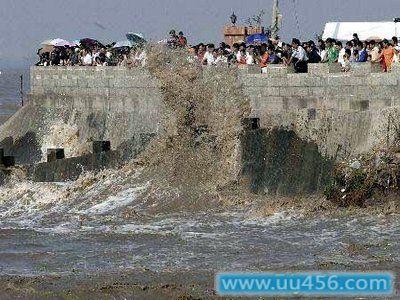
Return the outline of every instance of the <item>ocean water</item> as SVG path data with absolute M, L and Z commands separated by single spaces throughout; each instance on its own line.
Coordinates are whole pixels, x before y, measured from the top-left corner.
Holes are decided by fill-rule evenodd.
M 0 124 L 4 122 L 7 118 L 14 114 L 19 108 L 21 104 L 20 85 L 20 76 L 23 75 L 23 89 L 25 101 L 26 101 L 26 96 L 29 89 L 29 68 L 5 68 L 0 70 L 1 74 L 0 75 Z
M 141 169 L 105 170 L 102 174 L 94 175 L 88 174 L 76 182 L 42 184 L 18 180 L 0 189 L 0 275 L 22 276 L 73 275 L 77 270 L 83 275 L 141 269 L 145 268 L 155 272 L 167 270 L 174 272 L 192 272 L 200 270 L 206 272 L 286 270 L 390 270 L 395 272 L 400 269 L 400 219 L 396 216 L 387 216 L 383 214 L 362 214 L 335 216 L 324 215 L 305 218 L 299 211 L 283 211 L 264 217 L 255 216 L 250 210 L 237 208 L 188 210 L 174 213 L 163 212 L 164 208 L 175 201 L 179 194 L 171 191 L 162 195 L 151 179 L 141 179 Z

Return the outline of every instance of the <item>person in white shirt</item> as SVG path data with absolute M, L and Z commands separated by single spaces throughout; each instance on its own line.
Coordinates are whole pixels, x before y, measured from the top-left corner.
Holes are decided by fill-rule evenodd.
M 341 42 L 339 41 L 335 44 L 341 47 L 340 48 L 338 59 L 338 63 L 341 64 L 344 62 L 344 56 L 346 53 L 346 49 L 344 48 L 343 47 Z
M 397 64 L 400 63 L 400 44 L 397 37 L 393 37 L 392 40 L 394 50 L 395 54 L 393 58 L 393 62 Z
M 254 51 L 253 47 L 249 47 L 246 55 L 246 64 L 249 65 L 254 65 L 255 62 L 254 57 Z
M 90 52 L 85 50 L 84 50 L 82 58 L 82 64 L 85 66 L 91 66 L 93 63 L 93 58 Z
M 293 51 L 292 55 L 288 61 L 287 60 L 286 65 L 290 65 L 293 64 L 296 73 L 306 73 L 307 71 L 307 63 L 308 59 L 307 54 L 303 47 L 300 46 L 300 42 L 298 39 L 294 38 L 292 41 L 292 45 Z
M 98 56 L 99 58 L 100 53 L 99 49 L 97 47 L 93 50 L 92 55 L 93 62 L 94 60 L 95 62 Z
M 247 54 L 245 46 L 243 44 L 239 46 L 239 50 L 237 54 L 236 55 L 237 62 L 240 64 L 245 64 L 246 60 L 246 56 Z
M 213 53 L 215 48 L 213 44 L 209 44 L 207 47 L 207 50 L 205 54 L 204 55 L 203 60 L 203 64 L 209 66 L 214 65 L 215 61 L 215 59 Z

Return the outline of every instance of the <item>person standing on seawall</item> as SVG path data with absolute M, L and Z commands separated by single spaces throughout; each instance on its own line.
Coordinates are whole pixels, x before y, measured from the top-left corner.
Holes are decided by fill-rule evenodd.
M 186 48 L 187 46 L 187 39 L 184 35 L 182 31 L 180 31 L 178 35 L 178 45 L 183 48 Z
M 400 63 L 400 45 L 397 37 L 393 37 L 392 40 L 392 42 L 395 54 L 393 59 L 393 63 L 398 64 Z
M 393 61 L 395 54 L 394 48 L 390 45 L 389 41 L 385 39 L 385 40 L 382 41 L 383 48 L 381 54 L 381 58 L 384 62 L 384 64 L 383 68 L 384 72 L 390 72 L 392 67 Z
M 306 73 L 307 71 L 307 64 L 308 58 L 306 52 L 303 47 L 300 46 L 300 42 L 298 39 L 294 38 L 292 41 L 292 45 L 293 51 L 292 55 L 288 61 L 287 61 L 286 65 L 290 65 L 293 64 L 296 73 Z

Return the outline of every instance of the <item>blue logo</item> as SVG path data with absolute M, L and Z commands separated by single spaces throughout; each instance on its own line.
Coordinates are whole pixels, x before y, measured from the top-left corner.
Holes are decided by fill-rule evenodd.
M 296 296 L 298 295 L 307 296 L 384 296 L 393 295 L 394 287 L 393 288 L 394 278 L 393 273 L 343 273 L 339 272 L 333 273 L 324 273 L 286 273 L 282 274 L 274 273 L 221 273 L 216 276 L 215 284 L 217 293 L 222 296 Z

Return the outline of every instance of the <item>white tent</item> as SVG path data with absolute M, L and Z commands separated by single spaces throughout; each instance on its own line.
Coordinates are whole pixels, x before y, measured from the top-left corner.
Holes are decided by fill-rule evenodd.
M 332 38 L 343 41 L 352 40 L 353 38 L 353 34 L 357 33 L 360 39 L 361 40 L 382 39 L 390 39 L 395 36 L 400 36 L 400 23 L 390 22 L 331 22 L 326 24 L 323 35 L 323 39 Z

